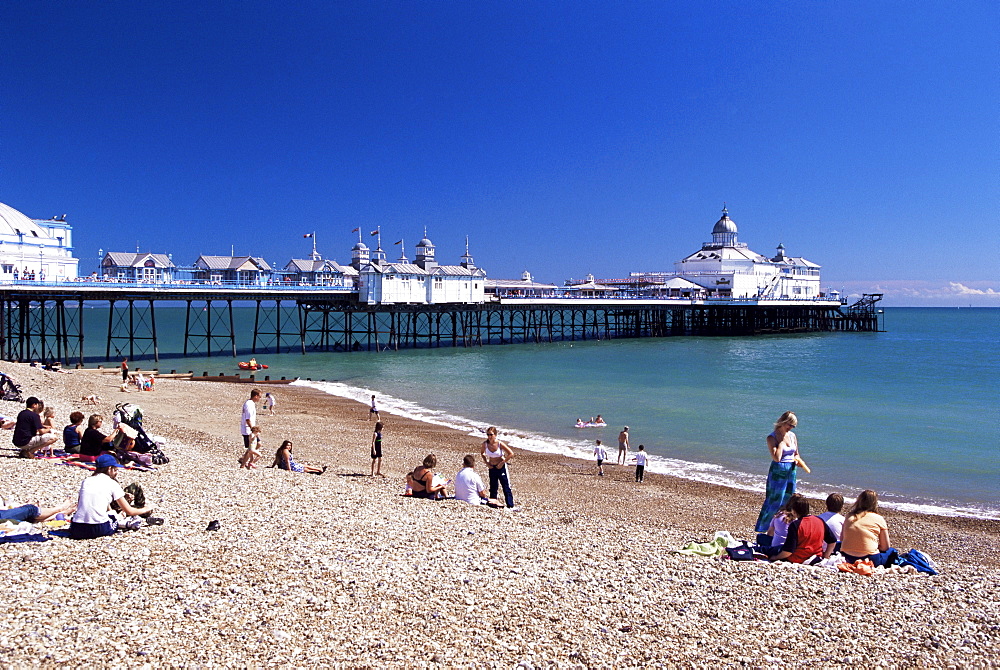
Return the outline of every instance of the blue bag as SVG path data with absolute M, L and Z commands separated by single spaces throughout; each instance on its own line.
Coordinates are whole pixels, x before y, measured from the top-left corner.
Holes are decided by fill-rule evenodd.
M 926 554 L 920 550 L 912 549 L 911 550 L 899 555 L 896 560 L 896 565 L 908 566 L 912 566 L 920 572 L 936 576 L 939 572 L 932 559 Z

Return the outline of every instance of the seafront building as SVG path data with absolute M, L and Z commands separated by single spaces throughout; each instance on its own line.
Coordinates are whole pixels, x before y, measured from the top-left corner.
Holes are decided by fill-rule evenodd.
M 126 282 L 166 283 L 174 281 L 176 268 L 169 254 L 118 252 L 108 252 L 102 256 L 101 265 L 101 275 L 105 278 Z
M 783 244 L 778 245 L 775 255 L 769 258 L 750 249 L 747 244 L 739 242 L 737 226 L 724 206 L 721 217 L 712 228 L 712 241 L 674 264 L 674 272 L 634 272 L 624 279 L 604 279 L 597 282 L 590 276 L 582 282 L 567 280 L 568 288 L 595 297 L 600 291 L 614 290 L 618 297 L 668 297 L 673 298 L 751 300 L 806 300 L 826 297 L 820 287 L 820 265 L 801 257 L 789 256 Z
M 0 203 L 0 280 L 15 281 L 72 281 L 78 277 L 78 260 L 72 255 L 72 226 L 65 221 L 65 215 L 45 220 L 30 218 L 6 204 Z
M 441 265 L 437 263 L 435 247 L 426 236 L 416 245 L 415 260 L 411 263 L 405 254 L 405 248 L 401 248 L 401 257 L 394 263 L 387 263 L 379 241 L 376 250 L 370 250 L 360 240 L 352 251 L 352 264 L 359 270 L 358 291 L 359 302 L 371 304 L 431 304 L 454 303 L 477 304 L 485 301 L 486 271 L 476 267 L 466 241 L 466 250 L 459 265 Z M 402 240 L 398 243 L 404 247 Z

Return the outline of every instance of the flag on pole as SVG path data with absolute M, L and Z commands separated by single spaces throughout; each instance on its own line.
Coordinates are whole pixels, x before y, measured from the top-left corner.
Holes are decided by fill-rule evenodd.
M 402 239 L 394 243 L 394 245 L 399 245 L 403 243 L 403 241 Z
M 379 235 L 380 231 L 379 230 L 375 230 L 370 233 L 371 236 L 374 236 Z
M 311 238 L 315 236 L 311 233 L 309 234 L 304 234 L 303 237 L 306 238 Z
M 352 233 L 356 232 L 360 232 L 360 228 L 355 228 L 351 231 Z

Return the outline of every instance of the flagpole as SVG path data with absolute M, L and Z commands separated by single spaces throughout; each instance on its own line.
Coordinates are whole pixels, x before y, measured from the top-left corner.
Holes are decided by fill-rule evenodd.
M 317 254 L 316 237 L 316 233 L 317 232 L 313 231 L 312 236 L 312 259 L 316 261 Z

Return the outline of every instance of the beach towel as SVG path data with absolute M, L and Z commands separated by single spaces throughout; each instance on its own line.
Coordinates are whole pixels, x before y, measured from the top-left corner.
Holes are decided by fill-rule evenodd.
M 720 556 L 724 553 L 728 547 L 736 547 L 741 545 L 726 531 L 718 531 L 715 535 L 714 539 L 708 542 L 689 542 L 674 552 L 686 555 L 695 555 L 709 557 L 715 557 Z
M 940 572 L 931 558 L 925 553 L 919 550 L 913 549 L 897 556 L 896 564 L 902 566 L 911 566 L 919 572 L 932 575 L 936 575 Z

